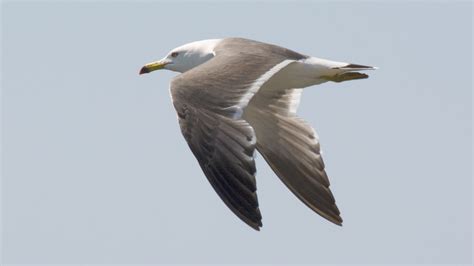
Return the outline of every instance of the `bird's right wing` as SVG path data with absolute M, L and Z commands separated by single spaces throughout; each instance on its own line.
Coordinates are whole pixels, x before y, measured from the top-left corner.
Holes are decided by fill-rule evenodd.
M 263 86 L 258 93 L 254 96 L 245 110 L 244 117 L 254 129 L 257 137 L 257 148 L 274 171 L 293 193 L 310 208 L 328 220 L 338 225 L 342 225 L 342 219 L 329 186 L 330 184 L 325 169 L 324 163 L 320 153 L 319 139 L 315 131 L 302 119 L 295 114 L 299 101 L 302 89 L 286 88 L 275 88 L 271 86 Z

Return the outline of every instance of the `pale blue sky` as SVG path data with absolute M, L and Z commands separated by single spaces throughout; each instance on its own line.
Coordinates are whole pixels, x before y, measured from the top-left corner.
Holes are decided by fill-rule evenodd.
M 470 263 L 472 259 L 472 2 L 344 2 L 218 3 L 114 2 L 38 3 L 10 1 L 2 4 L 2 263 L 363 263 Z M 138 77 L 138 71 L 143 64 L 162 57 L 171 49 L 190 41 L 229 36 L 239 36 L 277 44 L 307 54 L 328 59 L 378 66 L 369 79 L 337 84 L 325 84 L 307 89 L 304 93 L 299 112 L 319 133 L 331 186 L 344 220 L 344 227 L 338 227 L 319 217 L 293 196 L 258 155 L 257 185 L 264 226 L 260 232 L 252 230 L 233 215 L 221 201 L 208 183 L 181 135 L 168 92 L 168 83 L 175 73 L 164 71 Z

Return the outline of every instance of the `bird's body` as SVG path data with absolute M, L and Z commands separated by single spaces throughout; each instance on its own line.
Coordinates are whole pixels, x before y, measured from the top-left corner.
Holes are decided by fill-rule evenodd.
M 329 182 L 320 153 L 319 140 L 313 129 L 303 120 L 296 115 L 302 88 L 330 81 L 338 82 L 347 80 L 367 78 L 367 75 L 355 71 L 373 69 L 373 67 L 331 61 L 308 56 L 277 46 L 240 38 L 228 38 L 195 42 L 173 49 L 164 59 L 146 65 L 139 73 L 147 73 L 156 69 L 165 68 L 183 73 L 172 79 L 170 91 L 183 135 L 209 181 L 224 202 L 236 215 L 257 231 L 262 224 L 256 192 L 255 167 L 254 154 L 256 149 L 260 152 L 273 170 L 294 194 L 310 208 L 333 223 L 341 225 L 342 220 L 329 186 Z

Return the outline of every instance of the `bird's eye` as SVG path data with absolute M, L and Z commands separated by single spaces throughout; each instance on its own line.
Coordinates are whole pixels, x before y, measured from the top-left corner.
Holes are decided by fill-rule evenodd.
M 179 53 L 177 52 L 173 52 L 172 54 L 171 52 L 171 57 L 177 57 Z

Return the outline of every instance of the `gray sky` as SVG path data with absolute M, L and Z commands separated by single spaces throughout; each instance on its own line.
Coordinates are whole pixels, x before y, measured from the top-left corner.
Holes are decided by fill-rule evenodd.
M 375 263 L 470 263 L 472 259 L 472 138 L 472 2 L 427 3 L 326 2 L 278 3 L 187 3 L 143 2 L 101 3 L 87 2 L 67 4 L 14 2 L 2 3 L 2 229 L 3 263 Z M 312 212 L 287 189 L 258 155 L 257 185 L 264 226 L 261 232 L 253 231 L 230 212 L 210 186 L 180 133 L 168 91 L 168 83 L 175 73 L 164 71 L 138 77 L 138 71 L 143 64 L 162 57 L 172 48 L 191 41 L 228 36 L 239 36 L 277 44 L 312 56 L 381 67 L 365 80 L 311 87 L 304 92 L 299 112 L 319 133 L 331 186 L 344 220 L 343 228 L 333 225 Z

